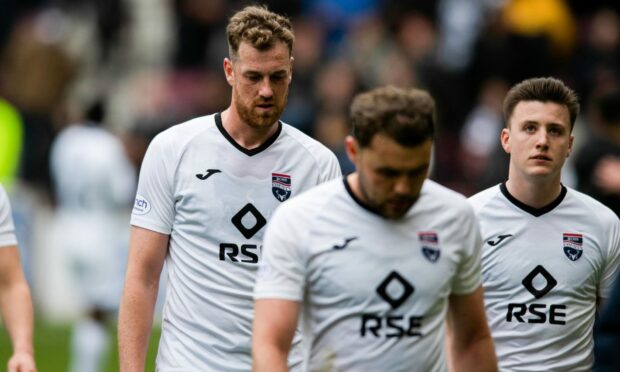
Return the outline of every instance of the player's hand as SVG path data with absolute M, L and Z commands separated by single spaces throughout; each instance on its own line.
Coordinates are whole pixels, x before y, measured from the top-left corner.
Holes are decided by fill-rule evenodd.
M 34 359 L 32 355 L 28 353 L 24 352 L 13 353 L 13 356 L 9 359 L 7 367 L 7 372 L 37 372 Z

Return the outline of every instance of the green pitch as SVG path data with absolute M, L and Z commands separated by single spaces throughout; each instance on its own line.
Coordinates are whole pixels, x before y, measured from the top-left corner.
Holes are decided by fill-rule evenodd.
M 71 324 L 52 324 L 41 321 L 37 321 L 35 327 L 34 343 L 35 351 L 35 356 L 38 372 L 64 372 L 68 370 L 70 351 L 69 346 L 71 331 Z M 116 332 L 115 326 L 111 324 L 110 329 L 112 333 L 111 337 L 108 356 L 102 363 L 102 372 L 118 372 L 118 352 Z M 6 329 L 0 324 L 0 370 L 5 370 L 8 359 L 11 353 L 11 347 Z M 146 371 L 154 371 L 155 367 L 154 363 L 158 342 L 160 335 L 160 330 L 157 326 L 153 330 L 147 356 Z

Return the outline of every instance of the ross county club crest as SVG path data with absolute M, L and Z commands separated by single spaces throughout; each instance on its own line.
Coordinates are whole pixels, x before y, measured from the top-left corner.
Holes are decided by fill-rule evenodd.
M 579 259 L 583 252 L 583 234 L 565 233 L 563 235 L 563 249 L 565 254 L 571 261 L 575 261 Z
M 438 244 L 438 236 L 436 232 L 419 232 L 418 235 L 422 248 L 422 251 L 425 257 L 431 262 L 435 263 L 440 257 L 440 250 Z
M 281 202 L 285 201 L 290 197 L 291 193 L 291 178 L 289 175 L 274 173 L 272 173 L 272 192 L 276 199 Z

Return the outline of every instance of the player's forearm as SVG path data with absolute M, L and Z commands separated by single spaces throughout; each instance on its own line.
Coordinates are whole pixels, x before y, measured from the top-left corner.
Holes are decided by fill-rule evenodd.
M 147 348 L 153 322 L 154 307 L 157 295 L 157 286 L 149 285 L 141 285 L 128 283 L 125 288 L 119 311 L 118 334 L 120 371 L 125 372 L 144 371 Z
M 257 347 L 255 343 L 253 349 L 253 372 L 284 372 L 288 371 L 287 362 L 287 351 L 272 344 L 265 343 L 261 346 Z
M 25 281 L 21 281 L 1 290 L 3 294 L 0 299 L 0 310 L 12 343 L 14 353 L 20 353 L 33 354 L 33 344 L 32 340 L 33 330 L 33 310 L 31 297 L 29 287 Z
M 463 346 L 454 348 L 451 353 L 451 357 L 453 361 L 452 366 L 456 372 L 494 372 L 498 371 L 497 362 L 494 349 L 494 345 L 490 336 L 486 337 L 482 337 Z

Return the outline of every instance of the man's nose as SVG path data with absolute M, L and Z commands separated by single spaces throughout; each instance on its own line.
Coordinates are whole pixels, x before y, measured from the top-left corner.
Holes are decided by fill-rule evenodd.
M 548 134 L 544 131 L 539 131 L 541 132 L 537 135 L 536 142 L 536 147 L 538 148 L 542 148 L 547 149 L 548 147 Z
M 405 175 L 399 176 L 394 185 L 394 192 L 399 195 L 409 195 L 411 192 L 412 186 L 412 182 L 409 177 L 405 176 L 407 175 Z
M 262 97 L 270 98 L 269 97 L 273 96 L 273 88 L 272 88 L 270 79 L 267 75 L 267 77 L 263 78 L 260 85 L 259 91 L 259 95 Z

